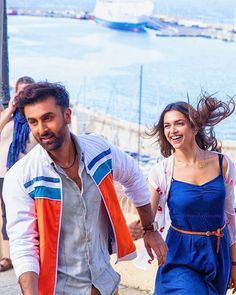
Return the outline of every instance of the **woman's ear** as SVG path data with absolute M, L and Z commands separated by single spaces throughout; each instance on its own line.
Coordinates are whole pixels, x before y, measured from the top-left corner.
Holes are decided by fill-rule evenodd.
M 193 127 L 194 135 L 196 136 L 199 130 L 199 128 L 197 127 Z

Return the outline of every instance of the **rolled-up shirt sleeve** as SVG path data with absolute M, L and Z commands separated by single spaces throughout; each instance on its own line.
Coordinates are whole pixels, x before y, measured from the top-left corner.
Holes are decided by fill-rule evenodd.
M 143 206 L 150 203 L 150 193 L 148 189 L 146 181 L 141 171 L 138 166 L 136 161 L 128 155 L 123 152 L 119 149 L 112 145 L 111 144 L 113 173 L 114 180 L 120 182 L 124 187 L 125 193 L 129 199 L 133 202 L 134 206 L 137 207 Z

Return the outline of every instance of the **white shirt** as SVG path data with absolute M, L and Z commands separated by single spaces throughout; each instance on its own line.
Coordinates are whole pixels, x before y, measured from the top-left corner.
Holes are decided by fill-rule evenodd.
M 76 294 L 90 295 L 92 284 L 98 289 L 102 295 L 111 295 L 117 288 L 119 284 L 120 278 L 119 274 L 114 271 L 110 264 L 110 257 L 108 251 L 108 230 L 109 220 L 100 194 L 91 177 L 87 174 L 81 156 L 79 162 L 79 175 L 82 182 L 82 186 L 81 191 L 75 182 L 68 178 L 64 172 L 60 167 L 56 166 L 56 171 L 58 171 L 62 180 L 63 193 L 64 197 L 63 201 L 61 227 L 59 245 L 58 268 L 57 276 L 56 295 L 71 295 Z

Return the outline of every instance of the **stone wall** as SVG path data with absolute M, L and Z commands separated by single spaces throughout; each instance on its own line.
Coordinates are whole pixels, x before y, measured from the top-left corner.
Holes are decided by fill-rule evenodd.
M 158 156 L 158 151 L 154 143 L 154 140 L 149 139 L 145 132 L 147 129 L 143 126 L 138 127 L 138 124 L 119 119 L 103 113 L 78 106 L 73 107 L 73 115 L 71 127 L 72 131 L 76 133 L 83 133 L 96 132 L 102 135 L 106 138 L 111 142 L 118 146 L 123 150 L 126 150 L 131 152 L 145 154 L 152 155 L 156 157 Z

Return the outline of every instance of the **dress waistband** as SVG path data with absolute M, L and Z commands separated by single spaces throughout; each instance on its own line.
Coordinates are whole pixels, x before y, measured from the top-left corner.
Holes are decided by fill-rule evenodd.
M 217 246 L 216 250 L 217 254 L 219 253 L 220 245 L 220 239 L 225 235 L 222 232 L 226 225 L 225 226 L 225 223 L 223 227 L 219 227 L 217 230 L 213 231 L 200 232 L 194 231 L 190 231 L 177 228 L 175 226 L 171 225 L 171 227 L 176 231 L 185 234 L 196 235 L 209 237 L 212 236 L 216 236 L 217 238 Z

